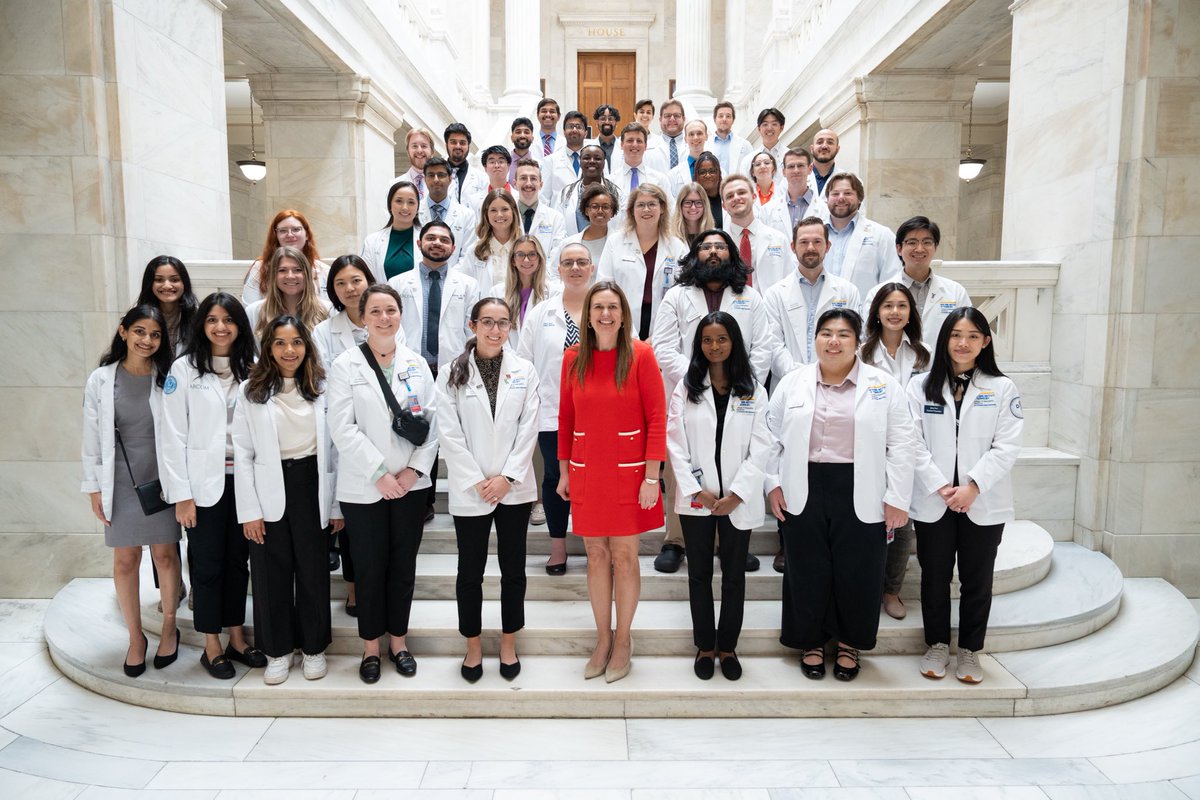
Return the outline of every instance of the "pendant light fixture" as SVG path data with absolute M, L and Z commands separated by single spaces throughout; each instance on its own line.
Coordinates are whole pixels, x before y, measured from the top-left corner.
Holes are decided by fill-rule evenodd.
M 972 153 L 973 115 L 973 97 L 969 104 L 968 142 L 965 157 L 960 160 L 959 169 L 960 179 L 969 182 L 977 177 L 986 163 L 985 159 L 973 158 Z
M 249 101 L 250 111 L 251 147 L 250 159 L 236 161 L 244 177 L 252 183 L 256 183 L 264 178 L 267 172 L 266 163 L 257 158 L 254 134 L 253 99 L 251 92 Z

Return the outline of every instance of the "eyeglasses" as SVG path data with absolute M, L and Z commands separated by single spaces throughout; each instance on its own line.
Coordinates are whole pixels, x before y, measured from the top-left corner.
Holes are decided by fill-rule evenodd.
M 723 243 L 714 243 L 708 242 L 706 243 L 701 243 L 697 248 L 697 252 L 706 252 L 713 251 L 728 252 L 729 248 L 727 244 Z
M 709 168 L 707 169 L 698 169 L 694 172 L 696 177 L 705 176 L 716 176 L 720 174 L 719 170 L 714 168 Z
M 481 318 L 476 323 L 485 330 L 497 329 L 501 331 L 508 331 L 511 327 L 511 321 L 508 319 L 503 319 L 497 320 L 489 318 Z
M 588 258 L 580 258 L 578 259 L 564 259 L 559 262 L 560 267 L 569 269 L 577 267 L 581 268 L 585 268 L 591 265 L 592 261 Z
M 528 261 L 537 259 L 538 255 L 536 251 L 514 251 L 513 256 L 514 260 Z
M 296 226 L 298 227 L 277 227 L 275 231 L 279 236 L 286 235 L 298 236 L 304 233 L 305 229 L 302 227 Z
M 907 239 L 903 240 L 902 245 L 911 248 L 919 246 L 926 249 L 930 249 L 935 247 L 935 242 L 930 237 L 925 239 Z
M 683 114 L 679 113 L 665 113 L 660 116 L 664 119 L 682 119 L 684 118 Z
M 640 201 L 634 204 L 634 209 L 637 211 L 642 211 L 652 209 L 658 209 L 660 206 L 657 201 Z
M 701 200 L 684 200 L 681 205 L 686 208 L 699 208 L 705 206 L 705 201 Z
M 608 203 L 593 203 L 586 206 L 586 209 L 590 211 L 598 211 L 613 212 L 613 206 Z

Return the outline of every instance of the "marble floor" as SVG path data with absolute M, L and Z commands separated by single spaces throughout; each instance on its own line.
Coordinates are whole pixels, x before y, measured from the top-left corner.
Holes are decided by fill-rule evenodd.
M 989 799 L 1117 800 L 1200 799 L 1200 660 L 1185 675 L 1157 694 L 1119 706 L 1059 716 L 991 719 L 533 720 L 230 718 L 191 716 L 130 706 L 93 694 L 64 678 L 48 659 L 41 631 L 47 601 L 0 600 L 0 799 L 97 798 L 275 798 L 496 800 L 554 798 L 796 800 L 803 798 Z

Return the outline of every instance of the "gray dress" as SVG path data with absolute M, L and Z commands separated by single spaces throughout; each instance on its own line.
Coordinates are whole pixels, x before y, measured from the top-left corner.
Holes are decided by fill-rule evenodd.
M 134 478 L 141 484 L 158 478 L 153 419 L 149 403 L 153 376 L 134 376 L 118 364 L 114 381 L 114 408 L 115 422 L 128 455 Z M 181 529 L 175 518 L 174 505 L 151 516 L 144 515 L 120 446 L 115 445 L 114 484 L 111 524 L 105 528 L 105 544 L 110 547 L 124 547 L 175 543 L 181 540 Z

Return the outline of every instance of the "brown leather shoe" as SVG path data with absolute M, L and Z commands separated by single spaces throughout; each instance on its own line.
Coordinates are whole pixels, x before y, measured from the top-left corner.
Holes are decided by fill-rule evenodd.
M 785 569 L 785 556 L 784 552 L 781 548 L 774 557 L 773 562 L 773 569 L 778 573 L 783 573 Z
M 906 608 L 899 596 L 885 593 L 883 597 L 882 605 L 885 612 L 891 617 L 898 620 L 904 619 L 907 613 Z

